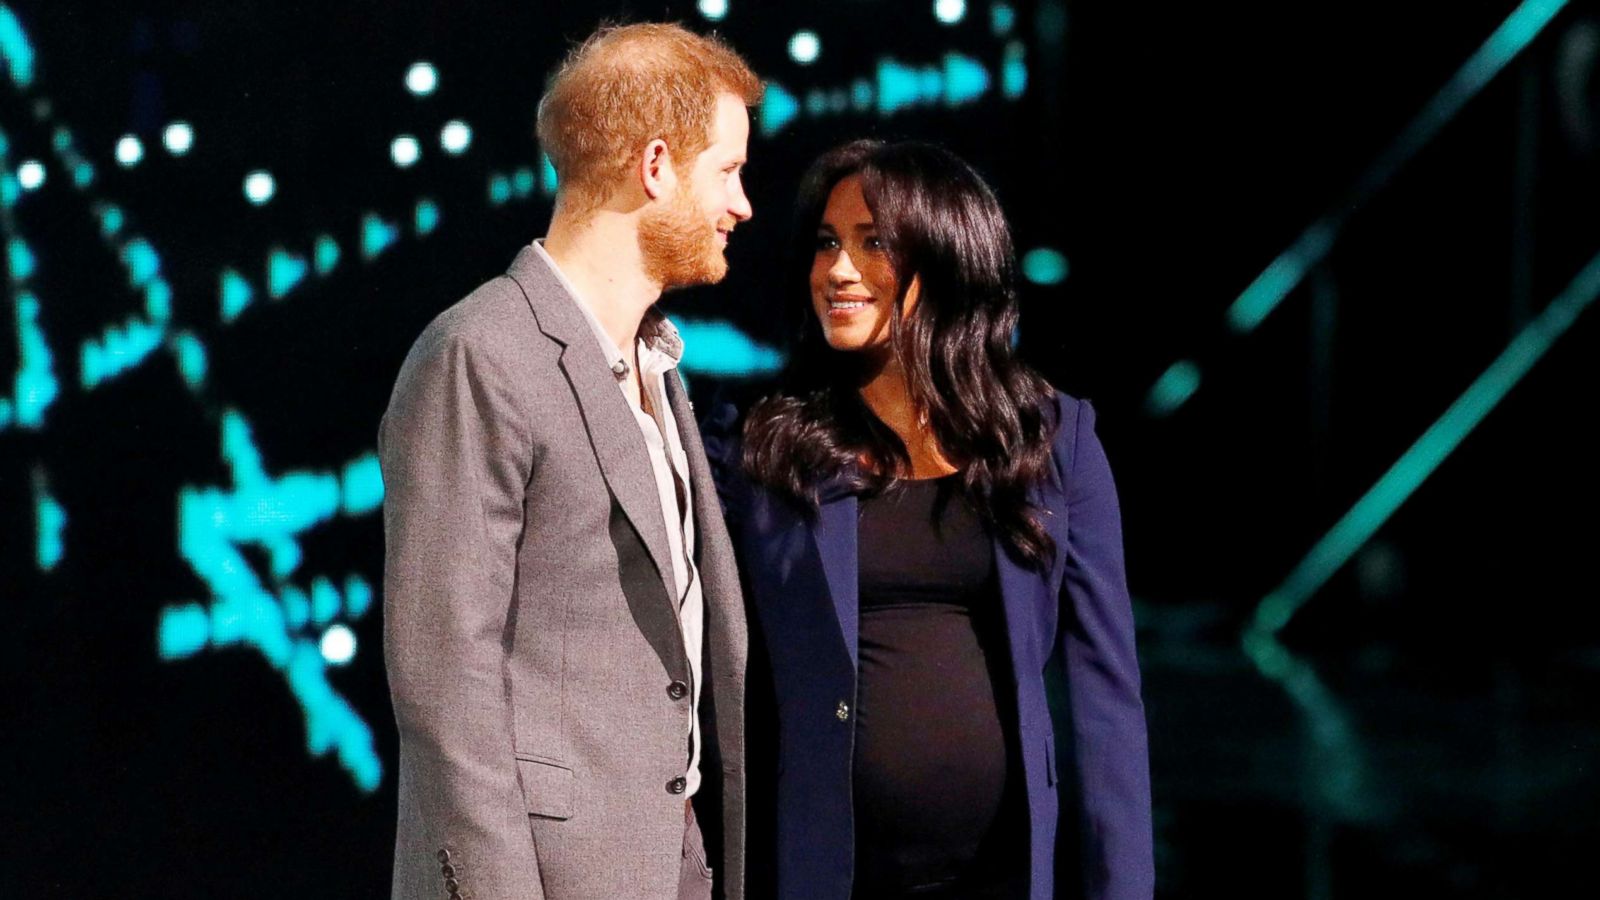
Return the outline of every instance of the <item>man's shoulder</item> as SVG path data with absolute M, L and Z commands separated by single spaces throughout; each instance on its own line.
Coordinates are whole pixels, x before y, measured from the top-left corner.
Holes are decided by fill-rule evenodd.
M 534 363 L 542 357 L 541 349 L 549 343 L 541 331 L 525 296 L 515 280 L 504 274 L 491 279 L 436 315 L 416 339 L 409 355 L 414 361 L 461 353 L 474 358 L 510 365 Z

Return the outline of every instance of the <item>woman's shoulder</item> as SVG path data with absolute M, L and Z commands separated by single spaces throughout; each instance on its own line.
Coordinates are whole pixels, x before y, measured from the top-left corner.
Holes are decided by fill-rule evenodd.
M 1053 429 L 1052 452 L 1056 469 L 1063 478 L 1073 470 L 1074 457 L 1082 435 L 1093 435 L 1095 410 L 1091 401 L 1077 397 L 1052 387 L 1052 395 L 1047 412 Z
M 737 470 L 741 452 L 743 424 L 746 408 L 724 392 L 719 391 L 709 405 L 708 411 L 699 424 L 705 453 L 714 473 L 720 470 Z

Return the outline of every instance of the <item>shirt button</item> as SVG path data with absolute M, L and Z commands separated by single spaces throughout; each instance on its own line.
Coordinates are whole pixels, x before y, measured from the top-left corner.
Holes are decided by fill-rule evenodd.
M 669 781 L 666 786 L 669 793 L 676 794 L 681 794 L 686 791 L 687 783 L 686 778 L 682 776 L 678 776 Z
M 850 714 L 849 705 L 842 700 L 837 703 L 836 715 L 839 721 L 843 722 L 848 720 Z
M 687 685 L 680 681 L 673 680 L 667 687 L 667 695 L 673 700 L 680 700 L 687 696 L 689 692 Z

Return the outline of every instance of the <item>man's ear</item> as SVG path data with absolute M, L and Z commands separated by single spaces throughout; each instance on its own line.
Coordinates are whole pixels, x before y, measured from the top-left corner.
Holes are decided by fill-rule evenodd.
M 639 161 L 639 174 L 641 186 L 650 200 L 658 199 L 674 189 L 676 182 L 676 175 L 670 150 L 664 140 L 657 138 L 647 144 Z

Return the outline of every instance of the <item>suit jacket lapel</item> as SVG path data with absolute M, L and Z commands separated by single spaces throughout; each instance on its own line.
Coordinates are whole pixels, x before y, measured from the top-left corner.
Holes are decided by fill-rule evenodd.
M 637 422 L 604 357 L 590 327 L 576 303 L 532 247 L 524 247 L 507 272 L 523 290 L 541 330 L 564 347 L 559 363 L 577 399 L 592 447 L 608 487 L 642 541 L 657 570 L 675 622 L 678 616 L 668 539 L 657 486 L 644 440 Z
M 813 527 L 813 535 L 843 639 L 853 667 L 858 667 L 859 623 L 858 513 L 859 504 L 855 494 L 843 494 L 831 497 L 824 491 L 821 505 Z

